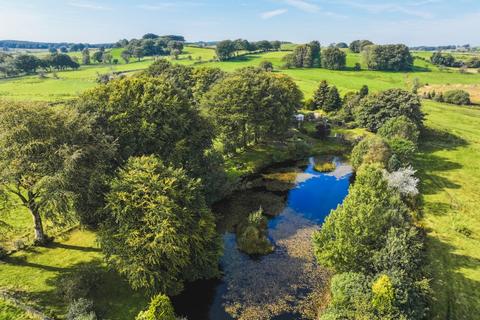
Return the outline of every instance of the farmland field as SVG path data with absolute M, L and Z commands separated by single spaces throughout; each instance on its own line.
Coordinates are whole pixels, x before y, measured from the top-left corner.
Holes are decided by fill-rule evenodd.
M 460 107 L 423 100 L 423 110 L 426 115 L 426 132 L 416 159 L 416 166 L 419 170 L 424 198 L 424 211 L 421 221 L 428 233 L 427 250 L 432 279 L 434 306 L 431 315 L 431 319 L 476 319 L 480 313 L 480 220 L 478 209 L 480 205 L 480 163 L 480 109 L 476 107 Z M 382 72 L 365 70 L 360 54 L 348 53 L 346 71 L 334 71 L 323 69 L 282 69 L 282 59 L 288 52 L 283 51 L 246 55 L 224 62 L 211 61 L 216 53 L 211 48 L 186 47 L 183 53 L 175 63 L 203 67 L 217 67 L 229 72 L 248 66 L 257 66 L 263 61 L 272 61 L 276 72 L 287 74 L 293 78 L 308 99 L 323 79 L 337 86 L 342 95 L 350 91 L 356 91 L 366 84 L 372 92 L 393 88 L 411 89 L 415 80 L 431 89 L 452 88 L 473 88 L 477 93 L 480 82 L 480 73 L 461 73 L 454 69 L 441 69 L 424 60 L 416 59 L 414 72 Z M 65 314 L 65 306 L 55 296 L 52 283 L 58 275 L 73 270 L 78 263 L 91 263 L 102 258 L 95 242 L 95 235 L 91 232 L 77 230 L 50 248 L 44 248 L 13 254 L 11 264 L 0 264 L 0 287 L 28 292 L 39 307 L 45 307 L 49 300 L 47 312 Z M 113 49 L 111 54 L 121 62 L 117 65 L 99 65 L 81 66 L 80 70 L 57 72 L 57 78 L 51 73 L 44 79 L 34 76 L 0 80 L 0 99 L 41 101 L 61 103 L 73 99 L 80 93 L 97 85 L 96 78 L 100 73 L 119 72 L 130 74 L 145 69 L 152 63 L 154 59 L 145 59 L 125 64 L 120 57 L 121 49 Z M 109 316 L 113 319 L 129 319 L 146 304 L 144 297 L 132 294 L 124 283 L 116 288 L 117 279 L 112 276 L 105 285 L 105 305 L 112 304 L 113 299 L 107 299 L 107 292 L 115 298 L 115 308 Z M 2 216 L 2 220 L 23 234 L 31 219 L 25 212 L 19 215 L 14 213 Z M 17 310 L 0 302 L 0 318 L 5 314 L 13 319 Z M 431 53 L 415 51 L 414 55 L 428 59 Z M 362 64 L 362 71 L 352 70 L 356 63 Z M 480 98 L 472 94 L 476 103 Z

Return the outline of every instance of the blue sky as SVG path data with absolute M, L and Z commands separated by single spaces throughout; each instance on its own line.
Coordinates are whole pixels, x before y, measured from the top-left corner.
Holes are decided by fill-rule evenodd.
M 112 42 L 122 38 L 138 37 L 148 32 L 160 34 L 182 34 L 188 41 L 245 38 L 250 40 L 275 39 L 300 43 L 316 39 L 325 44 L 362 38 L 370 39 L 377 43 L 405 43 L 410 45 L 471 44 L 480 46 L 480 0 L 336 0 L 144 0 L 0 0 L 0 39 L 12 39 L 41 41 L 96 42 Z

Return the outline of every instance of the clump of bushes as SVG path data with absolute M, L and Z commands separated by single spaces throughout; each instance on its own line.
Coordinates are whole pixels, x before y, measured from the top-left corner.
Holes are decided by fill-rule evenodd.
M 68 312 L 66 318 L 68 320 L 98 320 L 96 315 L 93 301 L 83 298 L 79 298 L 81 299 L 74 300 L 69 306 Z
M 333 162 L 324 162 L 320 163 L 315 163 L 314 168 L 315 171 L 323 173 L 331 172 L 335 170 L 336 168 L 336 164 Z
M 471 104 L 470 95 L 469 93 L 463 90 L 451 90 L 443 93 L 443 96 L 444 102 L 452 104 L 461 105 L 469 105 Z
M 90 298 L 102 285 L 105 271 L 101 269 L 99 261 L 98 263 L 82 264 L 75 268 L 73 271 L 61 276 L 57 281 L 56 288 L 57 286 L 57 294 L 65 301 L 70 303 L 76 300 Z
M 4 250 L 4 248 L 0 246 L 0 260 L 6 257 L 7 256 L 7 252 L 5 248 Z
M 259 210 L 250 214 L 246 222 L 241 223 L 238 227 L 237 236 L 237 244 L 239 249 L 244 252 L 251 255 L 263 255 L 271 253 L 274 249 L 267 236 L 267 220 L 263 214 L 263 210 L 261 207 Z
M 425 315 L 428 292 L 428 281 L 424 278 L 423 235 L 413 223 L 411 212 L 396 189 L 390 187 L 380 166 L 373 164 L 364 166 L 358 171 L 356 181 L 342 205 L 332 212 L 320 230 L 314 234 L 314 247 L 318 262 L 338 272 L 332 279 L 331 287 L 332 301 L 320 319 L 422 319 Z
M 391 149 L 386 142 L 382 138 L 375 136 L 365 138 L 356 145 L 352 151 L 351 156 L 351 163 L 354 169 L 358 169 L 365 164 L 370 164 L 374 163 L 381 164 L 385 169 L 391 156 Z
M 136 320 L 175 320 L 176 318 L 174 311 L 174 309 L 168 296 L 162 294 L 158 294 L 151 301 L 147 309 L 139 313 L 135 319 Z
M 270 72 L 274 70 L 274 68 L 272 62 L 268 61 L 262 61 L 259 66 L 259 68 L 263 70 L 263 71 Z

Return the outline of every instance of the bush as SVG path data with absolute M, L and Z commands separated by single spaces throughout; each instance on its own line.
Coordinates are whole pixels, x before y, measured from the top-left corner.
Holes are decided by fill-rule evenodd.
M 409 140 L 415 143 L 417 143 L 420 132 L 415 124 L 405 116 L 401 116 L 389 119 L 378 131 L 378 135 L 386 139 L 401 138 Z
M 263 70 L 264 71 L 270 72 L 273 71 L 274 68 L 272 63 L 269 61 L 262 61 L 259 66 L 259 68 Z
M 259 210 L 250 214 L 247 221 L 239 225 L 237 233 L 237 242 L 239 250 L 251 255 L 264 255 L 273 252 L 273 247 L 267 237 L 267 220 L 264 216 L 262 207 Z
M 6 257 L 7 256 L 7 252 L 5 248 L 4 250 L 4 248 L 0 246 L 0 260 Z
M 94 305 L 93 301 L 82 298 L 75 300 L 69 305 L 68 312 L 66 318 L 68 320 L 96 320 L 97 318 L 95 312 Z
M 330 124 L 326 121 L 320 121 L 315 127 L 315 137 L 323 140 L 329 137 L 329 136 L 331 132 L 331 128 Z
M 443 93 L 443 98 L 444 102 L 452 104 L 461 105 L 469 105 L 471 104 L 470 95 L 469 93 L 463 90 L 451 90 Z
M 176 318 L 173 307 L 168 296 L 160 294 L 152 299 L 146 311 L 142 311 L 137 315 L 136 320 L 175 320 Z
M 104 270 L 102 270 L 99 262 L 94 264 L 83 264 L 77 267 L 72 271 L 59 277 L 57 281 L 57 293 L 65 300 L 63 301 L 71 302 L 78 299 L 84 299 L 92 296 L 92 294 L 102 286 L 104 275 Z
M 379 163 L 382 167 L 387 167 L 388 162 L 391 155 L 391 151 L 388 145 L 380 138 L 376 136 L 372 136 L 364 139 L 357 144 L 353 149 L 351 155 L 351 161 L 352 165 L 355 169 L 359 169 L 362 165 L 366 164 Z
M 417 149 L 416 144 L 409 140 L 401 138 L 395 138 L 387 140 L 387 141 L 393 154 L 397 157 L 402 167 L 406 167 L 411 164 L 414 156 Z M 392 169 L 399 169 L 397 168 L 389 168 Z

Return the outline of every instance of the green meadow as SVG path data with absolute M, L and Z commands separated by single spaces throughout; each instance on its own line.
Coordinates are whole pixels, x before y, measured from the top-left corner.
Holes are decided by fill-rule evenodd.
M 416 167 L 420 173 L 424 205 L 421 221 L 428 233 L 427 250 L 432 281 L 432 294 L 434 301 L 430 319 L 477 319 L 480 312 L 480 189 L 480 107 L 462 107 L 424 101 L 423 110 L 426 115 L 426 130 L 417 156 Z M 285 51 L 240 56 L 227 62 L 213 62 L 215 51 L 209 48 L 186 47 L 176 63 L 205 67 L 217 67 L 229 72 L 247 66 L 257 66 L 264 60 L 273 62 L 276 72 L 287 74 L 295 80 L 307 98 L 311 96 L 321 80 L 327 80 L 338 87 L 342 94 L 359 89 L 367 84 L 372 92 L 393 88 L 411 89 L 414 82 L 419 81 L 421 85 L 444 84 L 480 84 L 480 73 L 463 74 L 454 69 L 440 69 L 427 62 L 431 53 L 414 52 L 414 56 L 424 57 L 427 61 L 416 58 L 414 72 L 389 72 L 367 71 L 359 54 L 348 53 L 346 71 L 334 71 L 323 69 L 282 69 L 282 61 Z M 32 304 L 49 314 L 65 314 L 65 306 L 55 294 L 55 281 L 63 274 L 73 271 L 81 263 L 98 263 L 102 265 L 101 256 L 93 232 L 77 230 L 63 238 L 58 238 L 51 247 L 30 249 L 16 253 L 0 264 L 0 288 L 27 293 Z M 121 49 L 113 49 L 111 54 L 121 62 L 117 65 L 97 65 L 83 66 L 77 71 L 67 71 L 47 74 L 47 78 L 42 79 L 37 76 L 31 76 L 0 80 L 0 98 L 6 99 L 54 102 L 59 103 L 73 99 L 80 93 L 97 85 L 95 81 L 98 74 L 112 72 L 133 73 L 147 68 L 153 60 L 132 61 L 127 65 L 120 57 Z M 130 291 L 127 285 L 110 273 L 98 297 L 106 307 L 106 319 L 131 319 L 146 303 L 145 298 Z M 0 219 L 10 226 L 10 232 L 21 234 L 27 233 L 31 220 L 26 212 L 19 213 L 18 206 L 4 211 Z M 0 300 L 0 319 L 29 319 L 13 306 Z M 259 157 L 247 153 L 241 160 L 256 167 Z M 356 62 L 362 65 L 362 71 L 352 70 Z

